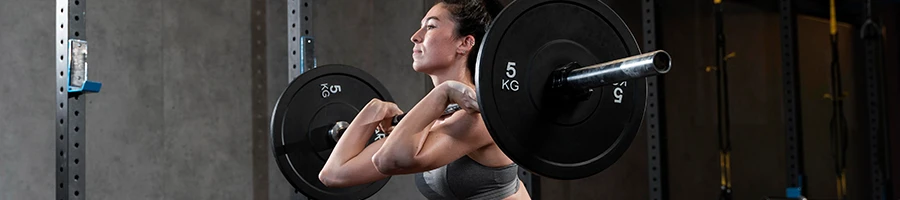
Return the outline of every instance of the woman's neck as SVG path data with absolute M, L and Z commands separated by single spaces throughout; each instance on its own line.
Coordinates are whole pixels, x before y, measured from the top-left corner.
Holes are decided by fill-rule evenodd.
M 474 82 L 471 77 L 472 77 L 465 64 L 466 63 L 459 63 L 455 66 L 449 67 L 444 70 L 440 71 L 430 74 L 433 84 L 435 87 L 444 82 L 449 81 L 458 81 L 463 83 L 474 87 Z

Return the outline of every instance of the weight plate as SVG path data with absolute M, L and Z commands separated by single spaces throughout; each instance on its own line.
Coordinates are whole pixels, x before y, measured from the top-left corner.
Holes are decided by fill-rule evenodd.
M 386 184 L 389 178 L 367 184 L 343 188 L 329 188 L 320 182 L 318 175 L 330 154 L 334 144 L 327 132 L 337 121 L 351 122 L 356 115 L 373 97 L 386 101 L 393 101 L 386 88 L 372 76 L 361 70 L 347 65 L 325 65 L 306 72 L 294 80 L 280 96 L 273 112 L 271 123 L 271 138 L 277 165 L 287 180 L 298 190 L 311 199 L 364 199 L 374 194 Z M 375 140 L 374 133 L 370 143 Z
M 624 22 L 605 4 L 596 0 L 533 0 L 529 1 L 514 1 L 503 10 L 489 29 L 482 43 L 476 72 L 479 103 L 482 109 L 482 117 L 494 140 L 507 156 L 531 172 L 547 177 L 558 179 L 579 179 L 596 174 L 612 165 L 630 145 L 640 126 L 646 102 L 646 80 L 642 78 L 622 82 L 618 84 L 595 89 L 581 98 L 554 94 L 547 90 L 551 72 L 572 61 L 586 66 L 641 54 L 636 41 Z

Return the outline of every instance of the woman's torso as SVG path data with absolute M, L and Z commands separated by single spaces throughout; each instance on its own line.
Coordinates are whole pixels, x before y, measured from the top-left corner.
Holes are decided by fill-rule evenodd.
M 415 179 L 416 185 L 419 191 L 428 199 L 501 199 L 509 197 L 518 192 L 519 181 L 517 175 L 518 168 L 515 164 L 499 167 L 489 167 L 480 164 L 468 156 L 464 156 L 459 159 L 439 168 L 425 172 L 416 174 Z
M 495 143 L 491 142 L 489 145 L 479 148 L 456 160 L 442 167 L 415 175 L 416 185 L 420 192 L 429 199 L 498 199 L 507 198 L 519 192 L 520 184 L 517 165 L 504 154 Z M 439 123 L 444 119 L 438 119 Z

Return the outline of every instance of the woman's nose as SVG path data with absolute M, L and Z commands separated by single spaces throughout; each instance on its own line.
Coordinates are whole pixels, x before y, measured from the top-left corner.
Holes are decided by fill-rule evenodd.
M 421 41 L 420 36 L 419 38 L 419 34 L 421 30 L 420 28 L 419 30 L 418 30 L 411 36 L 410 41 L 414 43 L 420 43 Z

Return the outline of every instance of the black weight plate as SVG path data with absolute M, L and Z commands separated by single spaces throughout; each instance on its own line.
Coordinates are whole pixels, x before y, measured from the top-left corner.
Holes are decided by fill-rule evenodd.
M 329 188 L 319 181 L 318 176 L 333 148 L 333 143 L 328 143 L 329 137 L 325 127 L 333 126 L 336 121 L 352 121 L 356 115 L 373 97 L 386 101 L 393 101 L 386 88 L 372 76 L 359 69 L 344 65 L 325 65 L 306 72 L 294 80 L 280 96 L 273 112 L 271 123 L 271 138 L 277 165 L 285 177 L 295 188 L 308 197 L 314 199 L 364 199 L 374 194 L 386 184 L 389 178 L 367 184 L 343 188 Z M 370 143 L 374 140 L 374 135 Z
M 616 85 L 597 88 L 581 99 L 576 100 L 546 91 L 551 72 L 567 63 L 574 61 L 584 66 L 610 61 L 641 53 L 633 36 L 623 21 L 608 6 L 597 0 L 532 0 L 513 2 L 505 8 L 493 23 L 483 41 L 476 72 L 479 103 L 482 109 L 482 116 L 494 140 L 507 156 L 531 172 L 547 177 L 558 179 L 579 179 L 598 173 L 616 162 L 630 145 L 640 126 L 646 102 L 646 80 L 642 78 L 630 80 Z

